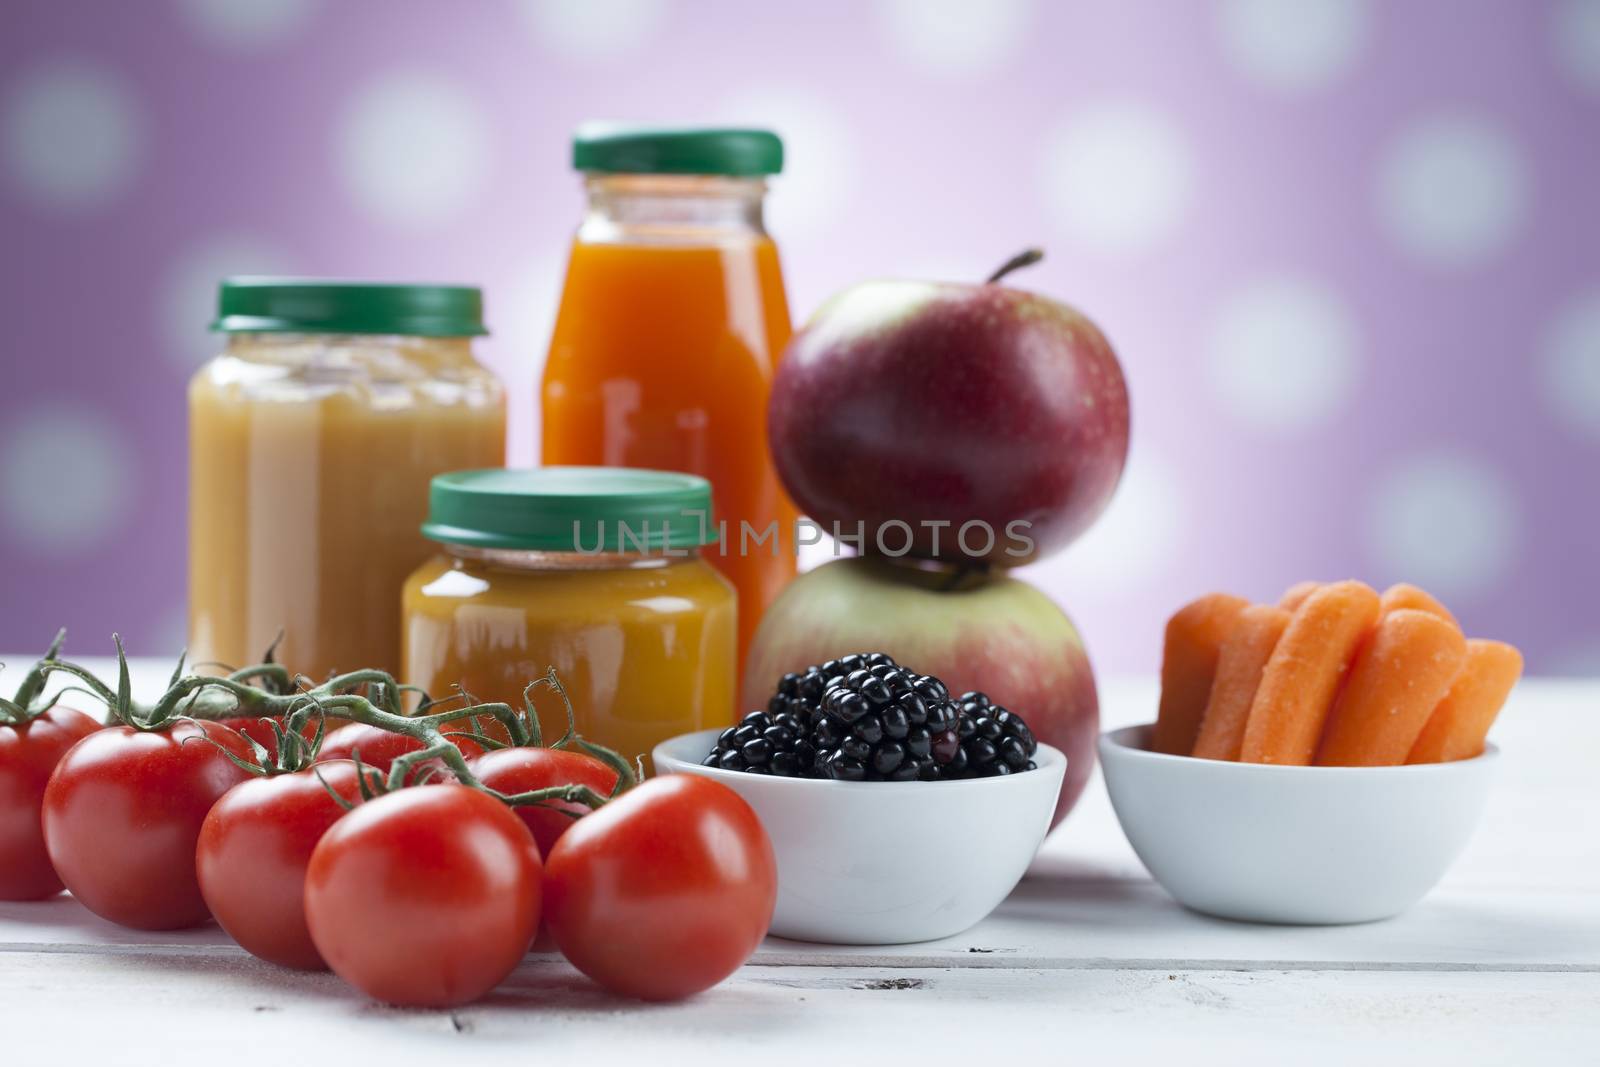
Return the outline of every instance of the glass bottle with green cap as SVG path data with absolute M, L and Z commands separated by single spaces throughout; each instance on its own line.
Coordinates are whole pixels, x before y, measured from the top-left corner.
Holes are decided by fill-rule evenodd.
M 766 180 L 783 168 L 783 143 L 771 131 L 745 128 L 673 128 L 590 125 L 580 128 L 573 141 L 573 164 L 583 175 L 589 202 L 571 251 L 564 291 L 541 386 L 543 462 L 653 468 L 697 473 L 713 482 L 724 539 L 709 559 L 734 583 L 740 598 L 741 659 L 766 607 L 795 573 L 793 510 L 773 469 L 766 447 L 766 410 L 770 383 L 791 327 L 777 251 L 763 224 Z
M 423 534 L 438 544 L 438 555 L 421 566 L 404 585 L 403 682 L 445 695 L 458 683 L 478 699 L 521 705 L 526 684 L 554 665 L 571 698 L 579 729 L 587 737 L 627 754 L 648 754 L 655 744 L 679 733 L 731 725 L 734 717 L 736 599 L 730 584 L 700 556 L 713 539 L 711 485 L 703 478 L 679 473 L 615 468 L 545 467 L 529 470 L 475 470 L 434 477 Z M 558 736 L 566 728 L 558 705 L 543 709 L 547 736 Z
M 399 672 L 399 592 L 405 579 L 432 551 L 418 529 L 425 513 L 429 480 L 441 471 L 503 463 L 505 452 L 505 401 L 502 385 L 473 358 L 472 339 L 484 333 L 481 292 L 471 287 L 240 277 L 222 281 L 215 328 L 227 338 L 222 352 L 197 371 L 189 386 L 190 470 L 189 650 L 195 662 L 240 666 L 257 662 L 281 632 L 275 658 L 314 679 L 334 671 L 373 667 Z

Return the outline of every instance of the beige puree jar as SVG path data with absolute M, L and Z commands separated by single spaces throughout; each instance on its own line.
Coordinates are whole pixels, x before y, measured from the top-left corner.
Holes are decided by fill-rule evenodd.
M 380 668 L 399 674 L 400 592 L 405 580 L 434 550 L 419 532 L 427 513 L 429 480 L 444 471 L 502 466 L 505 453 L 505 402 L 501 383 L 474 359 L 471 339 L 485 333 L 478 288 L 232 277 L 221 282 L 216 328 L 228 338 L 223 352 L 199 370 L 189 386 L 190 440 L 189 650 L 193 662 L 236 667 L 259 661 L 281 630 L 276 660 L 315 679 L 345 669 Z

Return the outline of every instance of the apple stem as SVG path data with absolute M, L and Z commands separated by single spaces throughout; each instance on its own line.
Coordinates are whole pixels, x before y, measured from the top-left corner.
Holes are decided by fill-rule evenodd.
M 974 575 L 986 575 L 989 569 L 986 565 L 967 565 L 965 566 L 958 566 L 950 573 L 945 582 L 939 586 L 938 592 L 948 592 L 956 590 L 965 584 L 967 579 Z
M 1010 258 L 985 280 L 985 284 L 994 284 L 1010 273 L 1018 269 L 1038 263 L 1045 257 L 1041 248 L 1028 248 Z

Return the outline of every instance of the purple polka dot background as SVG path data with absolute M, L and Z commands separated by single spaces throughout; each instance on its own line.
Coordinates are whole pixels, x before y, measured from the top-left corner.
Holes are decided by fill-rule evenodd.
M 790 166 L 773 184 L 768 221 L 782 248 L 797 320 L 833 291 L 873 275 L 978 280 L 1019 247 L 1041 244 L 1049 258 L 1014 282 L 1074 303 L 1102 325 L 1124 361 L 1134 401 L 1133 455 L 1112 508 L 1080 543 L 1024 572 L 1072 613 L 1101 672 L 1153 671 L 1166 615 L 1211 588 L 1268 600 L 1302 577 L 1416 581 L 1443 597 L 1470 633 L 1521 644 L 1533 673 L 1600 674 L 1600 24 L 1600 0 L 1351 0 L 1058 3 L 1030 0 L 755 3 L 714 0 L 142 0 L 8 0 L 0 14 L 0 246 L 4 373 L 0 402 L 0 648 L 31 653 L 65 622 L 74 654 L 106 653 L 114 629 L 139 653 L 173 655 L 183 640 L 186 522 L 185 380 L 218 346 L 205 331 L 219 275 L 254 271 L 482 283 L 494 335 L 480 349 L 512 395 L 511 462 L 535 462 L 537 380 L 582 194 L 568 162 L 570 130 L 585 118 L 764 123 L 785 136 Z

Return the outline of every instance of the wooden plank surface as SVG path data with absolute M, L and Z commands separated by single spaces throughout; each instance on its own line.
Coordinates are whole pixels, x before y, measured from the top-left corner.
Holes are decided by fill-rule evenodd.
M 7 954 L 0 957 L 0 1019 L 7 1021 L 4 1062 L 43 1067 L 83 1060 L 132 1067 L 190 1063 L 248 1065 L 501 1063 L 522 1065 L 597 1062 L 601 1056 L 635 1064 L 984 1063 L 988 1062 L 1244 1064 L 1282 1062 L 1326 1064 L 1594 1063 L 1600 1008 L 1600 975 L 1489 972 L 1141 970 L 806 968 L 751 965 L 711 992 L 679 1005 L 637 1005 L 618 1002 L 579 982 L 559 963 L 527 962 L 486 1001 L 451 1012 L 398 1011 L 365 1001 L 331 976 L 290 974 L 245 957 Z
M 1383 923 L 1329 928 L 1270 927 L 1213 920 L 1184 910 L 1149 880 L 1121 834 L 1098 780 L 1073 816 L 1050 838 L 1023 884 L 988 921 L 947 941 L 895 947 L 824 946 L 769 939 L 751 965 L 714 992 L 683 1005 L 636 1007 L 604 997 L 552 954 L 537 951 L 489 1002 L 455 1012 L 399 1012 L 372 1005 L 331 977 L 291 974 L 250 959 L 214 928 L 154 936 L 101 922 L 66 897 L 36 905 L 0 905 L 0 1018 L 27 1023 L 11 1033 L 56 1032 L 57 1047 L 131 1063 L 195 1062 L 225 1054 L 231 1063 L 283 1062 L 259 1043 L 272 1034 L 419 1063 L 455 1051 L 564 1053 L 612 1041 L 615 1053 L 704 1062 L 795 1061 L 829 1055 L 948 1062 L 1001 1051 L 1009 1041 L 1070 1055 L 1181 1056 L 1189 1063 L 1231 1062 L 1279 1051 L 1310 1062 L 1389 1061 L 1403 1048 L 1407 1062 L 1482 1062 L 1537 1048 L 1545 1062 L 1594 1060 L 1600 1047 L 1600 789 L 1600 684 L 1529 681 L 1519 689 L 1495 734 L 1505 758 L 1482 828 L 1442 886 L 1406 915 Z M 150 1009 L 184 1015 L 184 1051 L 127 1043 L 123 1026 Z M 1148 720 L 1155 686 L 1136 680 L 1103 687 L 1107 726 Z M 4 1042 L 28 1064 L 50 1047 L 25 1036 Z M 135 687 L 159 687 L 168 667 L 140 661 Z M 93 1026 L 59 1026 L 83 1003 L 94 1004 Z

